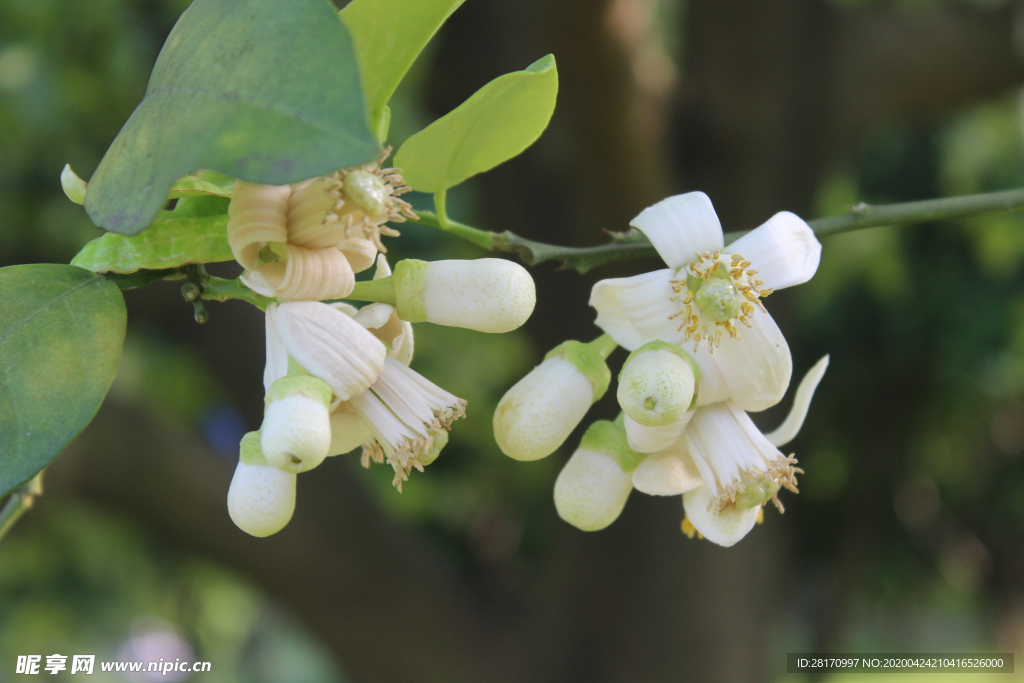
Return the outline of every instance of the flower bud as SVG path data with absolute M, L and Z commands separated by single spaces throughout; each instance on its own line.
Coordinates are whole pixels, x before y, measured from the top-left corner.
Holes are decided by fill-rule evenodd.
M 507 260 L 486 258 L 473 260 L 447 260 L 428 262 L 405 259 L 396 265 L 394 279 L 396 306 L 400 318 L 410 322 L 427 322 L 494 333 L 508 332 L 521 326 L 530 317 L 536 302 L 535 286 L 531 276 L 522 266 Z
M 503 452 L 514 459 L 526 461 L 535 460 L 548 456 L 560 446 L 583 418 L 593 402 L 603 396 L 610 383 L 610 373 L 602 356 L 588 344 L 575 341 L 568 341 L 552 350 L 541 364 L 524 377 L 505 394 L 494 411 L 493 426 L 495 440 Z
M 290 375 L 275 381 L 267 395 L 267 409 L 261 430 L 261 448 L 266 461 L 278 469 L 295 474 L 313 469 L 320 464 L 328 454 L 331 444 L 331 423 L 328 407 L 331 401 L 331 390 L 324 382 L 313 377 Z
M 295 507 L 296 475 L 270 466 L 264 458 L 260 448 L 260 432 L 250 432 L 243 437 L 240 447 L 241 455 L 229 488 L 227 501 L 229 516 L 240 529 L 253 536 L 265 537 L 280 531 L 290 521 Z
M 80 205 L 84 203 L 87 187 L 87 183 L 82 179 L 71 169 L 70 164 L 66 164 L 60 176 L 62 187 L 67 197 L 73 202 Z
M 557 478 L 554 489 L 554 498 L 557 511 L 561 518 L 584 531 L 595 531 L 607 527 L 619 516 L 633 487 L 631 472 L 644 456 L 630 449 L 621 428 L 608 421 L 597 421 L 589 428 L 580 443 L 580 447 L 571 457 Z
M 638 424 L 649 427 L 658 427 L 678 422 L 694 403 L 696 383 L 699 373 L 694 362 L 685 351 L 674 345 L 660 341 L 654 341 L 642 346 L 630 354 L 620 372 L 617 399 L 623 411 Z

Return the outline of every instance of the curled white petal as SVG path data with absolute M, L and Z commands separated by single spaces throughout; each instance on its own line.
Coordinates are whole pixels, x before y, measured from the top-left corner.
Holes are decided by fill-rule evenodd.
M 266 185 L 236 180 L 228 210 L 227 234 L 229 245 L 236 259 L 244 268 L 251 269 L 260 266 L 260 251 L 266 245 L 272 243 L 284 244 L 288 241 L 287 210 L 291 189 L 290 185 L 278 186 Z
M 421 294 L 425 307 L 427 321 L 437 324 L 460 327 L 491 333 L 507 332 L 522 326 L 532 313 L 537 299 L 534 280 L 522 266 L 504 259 L 477 259 L 473 260 L 446 260 L 430 262 L 425 275 L 425 285 Z
M 294 512 L 296 488 L 296 474 L 284 472 L 268 465 L 251 465 L 240 461 L 237 466 L 228 491 L 227 504 L 230 518 L 242 530 L 255 537 L 265 537 L 280 531 L 290 520 Z
M 680 322 L 672 317 L 678 310 L 678 304 L 672 301 L 674 295 L 671 282 L 676 276 L 672 269 L 663 269 L 627 278 L 608 279 L 600 281 L 593 286 L 589 304 L 597 310 L 596 325 L 611 336 L 616 343 L 630 351 L 635 350 L 644 344 L 657 339 L 675 344 L 682 344 L 685 334 L 680 328 Z
M 641 462 L 632 474 L 633 485 L 637 490 L 650 495 L 668 496 L 684 494 L 704 485 L 698 469 L 684 449 L 671 449 L 650 455 Z
M 340 242 L 335 246 L 343 252 L 349 261 L 354 272 L 358 273 L 363 271 L 373 265 L 377 256 L 377 247 L 372 241 L 361 238 L 346 238 Z
M 384 344 L 346 314 L 326 304 L 310 301 L 279 304 L 275 320 L 278 332 L 289 354 L 310 374 L 326 382 L 338 398 L 347 400 L 364 391 L 375 381 L 383 368 L 386 351 Z
M 672 446 L 683 432 L 693 416 L 695 411 L 689 411 L 678 420 L 667 425 L 651 427 L 642 425 L 633 420 L 629 415 L 624 415 L 624 425 L 628 442 L 631 448 L 640 453 L 653 453 L 664 450 Z
M 352 291 L 355 281 L 352 267 L 344 253 L 336 248 L 307 249 L 289 244 L 287 248 L 287 260 L 264 264 L 246 271 L 240 278 L 245 285 L 259 294 L 288 301 L 310 300 L 317 301 L 348 296 Z
M 710 510 L 711 494 L 705 485 L 683 495 L 683 504 L 686 516 L 695 529 L 708 540 L 725 547 L 730 547 L 743 538 L 755 526 L 761 508 L 757 506 L 747 509 L 741 509 L 734 506 L 728 506 L 719 512 L 715 512 L 713 506 Z
M 554 498 L 557 511 L 562 519 L 584 531 L 600 530 L 611 524 L 620 514 L 632 489 L 631 475 L 623 470 L 612 456 L 594 451 L 580 449 L 575 452 L 563 468 L 556 481 L 554 489 Z
M 673 268 L 679 268 L 694 259 L 695 252 L 714 251 L 722 248 L 724 241 L 720 222 L 709 198 L 702 192 L 691 192 L 667 198 L 641 212 L 630 224 L 644 232 L 667 265 Z
M 789 212 L 780 212 L 763 224 L 729 245 L 728 252 L 741 254 L 754 265 L 758 272 L 757 278 L 763 280 L 766 287 L 780 289 L 804 283 L 811 279 L 817 270 L 820 261 L 821 245 L 809 225 L 799 217 Z
M 297 394 L 270 402 L 261 429 L 261 446 L 264 457 L 270 465 L 285 472 L 298 473 L 310 470 L 321 464 L 328 453 L 331 443 L 331 423 L 327 407 L 320 402 L 301 394 Z
M 80 205 L 84 203 L 87 187 L 87 183 L 76 174 L 72 169 L 70 164 L 66 164 L 62 171 L 60 176 L 62 187 L 67 197 L 73 202 Z
M 512 387 L 500 401 L 494 413 L 493 424 L 495 440 L 503 452 L 514 459 L 526 461 L 535 460 L 548 456 L 562 444 L 583 418 L 593 402 L 594 388 L 590 381 L 570 362 L 560 357 L 553 357 L 543 362 Z
M 801 381 L 795 393 L 794 402 L 789 414 L 780 426 L 772 432 L 765 435 L 766 439 L 776 447 L 781 447 L 791 441 L 799 433 L 807 414 L 812 399 L 817 387 L 824 375 L 829 363 L 829 356 L 827 355 L 822 358 L 809 370 Z

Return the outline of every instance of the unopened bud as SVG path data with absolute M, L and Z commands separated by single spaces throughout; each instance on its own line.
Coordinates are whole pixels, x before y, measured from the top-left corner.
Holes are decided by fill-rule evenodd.
M 428 322 L 492 333 L 508 332 L 522 326 L 532 313 L 536 302 L 535 285 L 531 276 L 522 266 L 507 260 L 486 258 L 473 260 L 446 260 L 430 262 L 411 260 L 400 261 L 395 267 L 394 282 L 397 312 L 401 319 L 411 322 Z
M 328 409 L 331 399 L 331 391 L 324 382 L 309 376 L 286 376 L 274 382 L 267 394 L 267 409 L 261 430 L 261 445 L 264 456 L 271 465 L 283 471 L 297 474 L 312 469 L 321 464 L 329 452 L 331 444 L 331 423 Z
M 260 446 L 260 432 L 251 432 L 242 438 L 240 459 L 229 487 L 227 502 L 230 517 L 239 528 L 249 534 L 258 537 L 265 537 L 280 531 L 290 521 L 295 507 L 296 475 L 271 467 L 263 457 Z
M 621 428 L 608 421 L 597 421 L 589 428 L 581 441 L 580 447 L 568 461 L 556 480 L 554 494 L 556 508 L 561 518 L 584 531 L 600 530 L 611 524 L 621 513 L 633 487 L 631 473 L 643 456 L 630 449 Z
M 685 351 L 674 345 L 659 340 L 643 345 L 629 355 L 620 373 L 617 397 L 621 409 L 638 424 L 649 427 L 663 426 L 679 421 L 693 404 L 697 377 L 700 371 L 695 371 L 696 365 Z
M 495 440 L 504 453 L 517 460 L 530 461 L 548 456 L 558 448 L 581 421 L 592 404 L 604 394 L 610 384 L 610 373 L 604 360 L 590 345 L 575 341 L 569 341 L 553 349 L 542 363 L 524 377 L 505 394 L 495 410 L 493 425 Z

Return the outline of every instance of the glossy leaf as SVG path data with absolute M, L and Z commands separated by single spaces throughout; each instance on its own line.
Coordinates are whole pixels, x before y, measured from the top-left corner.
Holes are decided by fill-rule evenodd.
M 74 266 L 44 264 L 12 266 L 0 269 L 0 381 L 0 497 L 44 469 L 93 418 L 114 379 L 125 333 L 126 310 L 119 288 L 97 275 Z
M 464 0 L 352 0 L 340 13 L 350 30 L 359 60 L 371 129 L 376 131 L 381 143 L 386 137 L 389 116 L 386 105 L 404 76 L 419 54 L 446 19 L 462 4 Z
M 145 97 L 108 150 L 87 188 L 85 206 L 96 225 L 130 236 L 146 228 L 162 206 L 174 181 L 202 167 L 254 182 L 281 184 L 297 181 L 375 159 L 380 148 L 367 125 L 357 60 L 348 30 L 326 0 L 195 0 L 179 19 L 157 59 Z
M 176 217 L 170 212 L 161 212 L 162 216 L 157 218 L 147 230 L 131 237 L 110 232 L 87 243 L 70 264 L 99 273 L 111 272 L 130 273 L 143 269 L 156 270 L 192 263 L 207 263 L 234 260 L 226 235 L 227 216 L 222 214 L 202 217 Z
M 553 55 L 548 55 L 524 70 L 504 75 L 490 82 L 457 108 L 407 140 L 395 157 L 395 166 L 402 168 L 405 183 L 419 191 L 440 192 L 518 155 L 536 140 L 547 126 L 554 109 L 558 84 L 557 72 Z

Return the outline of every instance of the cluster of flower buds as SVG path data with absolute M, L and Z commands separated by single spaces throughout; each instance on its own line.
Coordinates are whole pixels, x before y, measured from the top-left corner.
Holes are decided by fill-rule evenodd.
M 287 186 L 269 186 L 237 181 L 229 209 L 228 238 L 234 256 L 246 270 L 241 279 L 252 290 L 276 300 L 266 308 L 265 413 L 261 429 L 242 438 L 240 459 L 228 495 L 228 510 L 237 527 L 255 536 L 268 536 L 285 527 L 294 512 L 296 476 L 320 465 L 327 457 L 344 454 L 362 445 L 362 464 L 386 463 L 394 469 L 394 485 L 399 491 L 414 469 L 420 471 L 435 460 L 446 443 L 452 422 L 465 415 L 466 402 L 441 388 L 410 368 L 414 345 L 412 323 L 425 322 L 489 332 L 506 332 L 521 326 L 532 313 L 536 298 L 533 280 L 523 267 L 502 259 L 423 261 L 410 259 L 398 262 L 391 272 L 380 236 L 398 236 L 387 224 L 416 216 L 399 196 L 405 192 L 398 170 L 379 168 L 387 153 L 376 162 Z M 357 281 L 354 275 L 377 263 L 373 279 Z M 361 309 L 339 299 L 367 302 Z
M 591 343 L 565 342 L 504 396 L 494 416 L 495 439 L 505 453 L 518 460 L 535 460 L 553 453 L 580 423 L 590 407 L 610 386 L 607 358 L 618 345 L 631 352 L 619 372 L 616 397 L 622 412 L 614 422 L 598 421 L 590 426 L 554 484 L 555 505 L 561 518 L 583 530 L 603 529 L 619 516 L 633 488 L 651 495 L 682 495 L 684 511 L 683 531 L 728 547 L 736 543 L 763 518 L 762 507 L 770 501 L 783 510 L 778 494 L 783 487 L 796 493 L 797 460 L 777 450 L 797 434 L 829 360 L 826 356 L 810 370 L 798 389 L 791 414 L 779 429 L 765 436 L 746 414 L 778 404 L 788 388 L 793 368 L 788 344 L 760 301 L 775 290 L 809 281 L 818 267 L 821 247 L 808 224 L 791 213 L 781 213 L 726 248 L 721 225 L 707 195 L 695 192 L 668 198 L 642 212 L 630 224 L 645 233 L 669 267 L 630 278 L 603 280 L 593 287 L 591 302 L 604 335 Z

